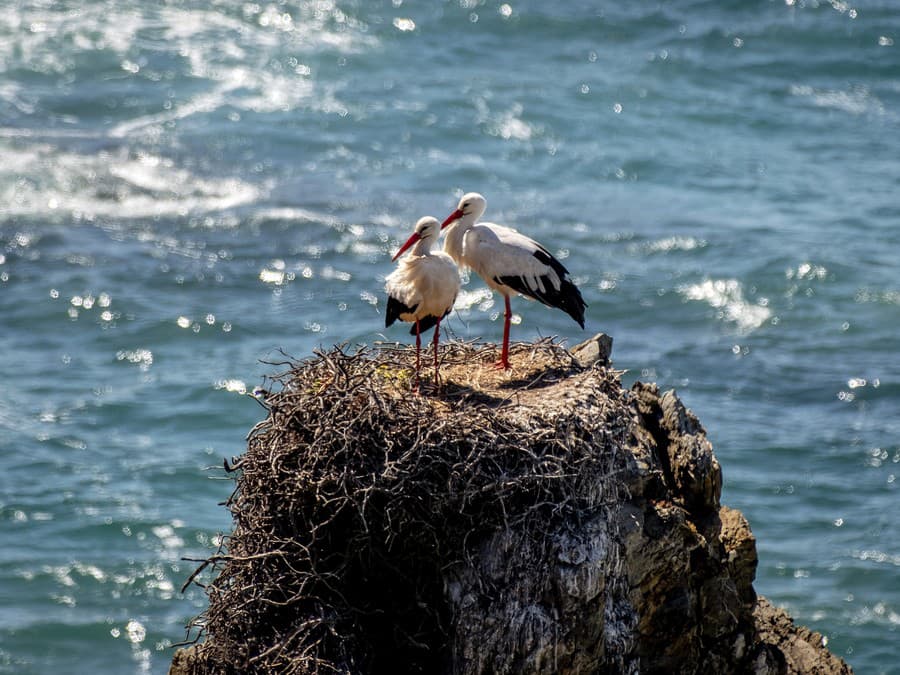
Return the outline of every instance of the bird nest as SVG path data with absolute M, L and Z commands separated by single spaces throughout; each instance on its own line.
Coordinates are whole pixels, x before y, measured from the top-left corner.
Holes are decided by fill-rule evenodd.
M 450 573 L 469 564 L 490 535 L 515 528 L 538 540 L 553 525 L 618 496 L 600 493 L 595 486 L 614 469 L 614 456 L 628 434 L 624 397 L 615 370 L 581 366 L 567 350 L 547 339 L 536 344 L 512 346 L 512 373 L 493 370 L 496 348 L 456 342 L 441 347 L 443 388 L 412 392 L 415 350 L 388 346 L 351 353 L 340 347 L 301 362 L 287 362 L 259 396 L 269 415 L 250 432 L 247 452 L 226 469 L 237 472 L 236 489 L 228 503 L 235 525 L 220 551 L 205 561 L 189 580 L 205 586 L 210 605 L 191 625 L 197 646 L 190 673 L 265 672 L 398 672 L 438 672 L 448 669 L 448 646 L 455 628 L 444 582 Z

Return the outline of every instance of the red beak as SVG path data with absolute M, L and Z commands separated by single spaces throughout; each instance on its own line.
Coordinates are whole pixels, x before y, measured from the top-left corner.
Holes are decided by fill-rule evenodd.
M 447 218 L 441 225 L 441 229 L 447 226 L 454 221 L 460 218 L 464 215 L 461 210 L 457 209 L 452 213 Z
M 398 258 L 408 249 L 421 238 L 418 232 L 414 232 L 410 238 L 406 242 L 397 252 L 392 259 L 392 263 Z

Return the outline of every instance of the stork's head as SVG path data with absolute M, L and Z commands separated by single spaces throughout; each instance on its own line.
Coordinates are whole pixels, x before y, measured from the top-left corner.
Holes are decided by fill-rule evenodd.
M 465 218 L 473 224 L 484 213 L 486 206 L 486 200 L 481 194 L 472 192 L 466 194 L 461 198 L 455 211 L 449 215 L 441 225 L 442 229 L 458 219 Z
M 437 219 L 431 216 L 427 216 L 419 219 L 416 224 L 414 232 L 402 247 L 397 251 L 392 260 L 393 262 L 407 250 L 417 242 L 421 241 L 426 249 L 430 249 L 432 244 L 438 237 L 440 229 L 440 225 Z

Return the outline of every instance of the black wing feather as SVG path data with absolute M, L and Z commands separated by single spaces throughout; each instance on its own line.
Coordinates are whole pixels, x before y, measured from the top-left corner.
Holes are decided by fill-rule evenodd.
M 494 278 L 496 282 L 504 285 L 525 296 L 539 301 L 548 306 L 560 309 L 573 318 L 584 329 L 584 311 L 587 306 L 579 290 L 568 277 L 568 271 L 563 264 L 542 247 L 533 253 L 535 258 L 555 271 L 561 280 L 560 289 L 555 289 L 549 276 L 545 275 L 541 279 L 543 290 L 530 288 L 522 276 L 499 276 Z
M 565 266 L 542 246 L 538 245 L 540 247 L 533 254 L 534 257 L 542 263 L 551 267 L 558 275 L 561 279 L 567 276 L 569 273 Z
M 389 327 L 399 318 L 401 314 L 409 313 L 413 313 L 418 306 L 418 303 L 411 308 L 392 296 L 388 296 L 386 311 L 385 327 Z

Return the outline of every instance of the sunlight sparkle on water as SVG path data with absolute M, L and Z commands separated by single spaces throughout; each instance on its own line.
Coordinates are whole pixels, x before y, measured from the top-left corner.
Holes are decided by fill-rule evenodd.
M 259 272 L 259 279 L 264 283 L 272 284 L 278 286 L 283 285 L 287 277 L 286 272 L 264 268 Z
M 693 237 L 677 236 L 673 236 L 653 242 L 650 247 L 653 251 L 671 252 L 676 250 L 683 251 L 690 251 L 699 248 L 703 248 L 707 246 L 707 242 L 702 239 L 697 239 Z
M 465 310 L 469 310 L 473 307 L 477 307 L 478 310 L 483 312 L 488 310 L 494 305 L 493 294 L 489 288 L 479 288 L 473 291 L 462 289 L 459 293 L 454 308 L 459 311 Z
M 133 619 L 126 624 L 127 639 L 132 643 L 136 644 L 142 642 L 146 636 L 146 629 L 141 623 Z
M 242 395 L 247 393 L 246 383 L 239 379 L 225 379 L 223 380 L 218 380 L 214 385 L 215 389 L 220 390 L 225 390 L 229 392 L 237 393 Z
M 787 279 L 810 280 L 823 280 L 827 277 L 828 271 L 824 266 L 812 264 L 808 262 L 803 262 L 796 269 L 790 268 L 786 270 L 785 275 Z
M 402 32 L 410 32 L 415 30 L 416 26 L 415 22 L 411 19 L 398 17 L 393 19 L 392 25 L 397 29 Z
M 169 549 L 173 549 L 181 547 L 184 545 L 184 541 L 176 533 L 174 529 L 171 525 L 165 524 L 167 525 L 154 526 L 151 530 L 155 536 L 159 539 L 164 547 Z
M 130 363 L 138 365 L 142 371 L 147 371 L 153 365 L 153 355 L 150 350 L 141 348 L 132 350 L 119 350 L 116 355 L 117 361 L 126 361 Z
M 678 289 L 680 294 L 688 300 L 700 301 L 705 302 L 715 309 L 719 310 L 716 315 L 718 319 L 737 324 L 740 329 L 747 331 L 759 328 L 771 317 L 771 310 L 762 304 L 753 304 L 747 301 L 744 297 L 741 283 L 735 279 L 706 279 L 702 283 L 683 286 Z

